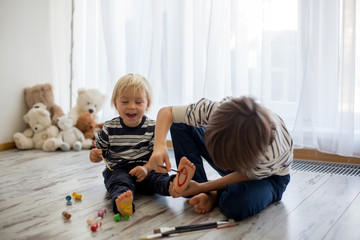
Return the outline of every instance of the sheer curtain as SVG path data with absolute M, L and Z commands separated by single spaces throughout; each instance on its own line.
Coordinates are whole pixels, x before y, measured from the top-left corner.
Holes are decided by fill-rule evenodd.
M 359 40 L 359 20 L 360 14 L 358 1 L 351 0 L 335 1 L 312 1 L 299 1 L 300 22 L 299 27 L 299 79 L 301 79 L 302 86 L 299 98 L 299 107 L 297 112 L 296 123 L 292 133 L 296 144 L 301 146 L 320 149 L 320 151 L 347 156 L 360 156 L 360 107 Z
M 253 95 L 264 105 L 278 113 L 288 125 L 297 147 L 314 148 L 324 152 L 335 153 L 346 156 L 360 156 L 360 129 L 359 18 L 360 14 L 358 0 L 259 0 L 247 1 L 225 0 L 174 0 L 170 1 L 160 0 L 109 0 L 105 1 L 93 0 L 74 0 L 74 11 L 73 83 L 74 89 L 72 96 L 75 103 L 77 89 L 81 87 L 95 87 L 108 95 L 108 104 L 104 107 L 103 121 L 117 115 L 110 105 L 110 98 L 115 82 L 126 73 L 135 72 L 143 75 L 152 83 L 155 98 L 154 103 L 148 115 L 153 118 L 161 107 L 169 105 L 187 104 L 203 97 L 219 100 L 225 96 Z

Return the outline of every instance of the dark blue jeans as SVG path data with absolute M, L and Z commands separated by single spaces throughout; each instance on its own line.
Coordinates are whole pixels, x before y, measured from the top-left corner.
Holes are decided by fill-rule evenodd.
M 165 196 L 170 196 L 169 191 L 169 184 L 172 179 L 168 174 L 158 173 L 154 171 L 150 171 L 146 177 L 142 182 L 136 182 L 136 177 L 132 177 L 129 172 L 134 166 L 128 166 L 128 167 L 115 169 L 112 171 L 106 168 L 103 172 L 104 182 L 106 188 L 111 198 L 112 206 L 114 213 L 118 213 L 115 201 L 117 197 L 128 190 L 131 190 L 134 197 L 134 193 L 137 193 L 145 195 L 150 195 L 156 193 Z
M 264 179 L 249 181 L 227 186 L 225 189 L 217 191 L 218 195 L 218 204 L 222 213 L 228 217 L 238 221 L 254 215 L 258 213 L 269 205 L 277 201 L 280 201 L 285 190 L 290 180 L 290 175 L 282 176 L 274 175 Z M 205 159 L 222 177 L 232 172 L 225 172 L 215 166 L 205 146 L 204 137 L 205 128 L 198 128 L 186 125 L 187 124 L 172 124 L 170 131 L 173 144 L 175 157 L 177 165 L 183 156 L 187 157 L 196 167 L 196 169 L 193 180 L 199 182 L 204 182 L 208 181 L 203 165 L 203 159 Z

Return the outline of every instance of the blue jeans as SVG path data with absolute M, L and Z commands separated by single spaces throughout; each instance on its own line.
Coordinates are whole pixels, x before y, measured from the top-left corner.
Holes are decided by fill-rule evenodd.
M 264 179 L 249 181 L 227 186 L 226 188 L 218 191 L 218 204 L 222 213 L 228 217 L 238 221 L 257 214 L 269 205 L 273 203 L 281 200 L 283 192 L 285 191 L 290 179 L 290 175 L 282 176 L 274 175 Z M 183 156 L 187 157 L 196 167 L 196 169 L 193 180 L 199 182 L 204 182 L 208 181 L 205 170 L 203 166 L 203 158 L 222 176 L 224 176 L 232 172 L 225 172 L 215 166 L 205 146 L 204 137 L 205 128 L 198 128 L 180 123 L 172 124 L 170 129 L 174 150 L 175 157 L 177 165 Z
M 113 172 L 106 168 L 103 172 L 104 183 L 107 190 L 111 199 L 113 211 L 114 213 L 118 213 L 115 201 L 120 195 L 128 190 L 131 190 L 134 197 L 134 193 L 137 193 L 145 195 L 150 195 L 156 193 L 165 196 L 170 196 L 169 191 L 168 192 L 170 182 L 173 179 L 168 174 L 158 173 L 152 170 L 148 174 L 145 179 L 141 182 L 136 182 L 136 177 L 132 177 L 128 172 L 137 165 L 120 168 L 115 168 Z M 135 205 L 133 204 L 134 213 L 135 211 Z

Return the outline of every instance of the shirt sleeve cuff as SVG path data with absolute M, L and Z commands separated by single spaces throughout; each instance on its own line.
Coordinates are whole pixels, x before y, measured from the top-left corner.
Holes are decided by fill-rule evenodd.
M 172 111 L 173 122 L 176 123 L 186 123 L 186 118 L 187 120 L 186 114 L 186 110 L 187 106 L 173 106 Z

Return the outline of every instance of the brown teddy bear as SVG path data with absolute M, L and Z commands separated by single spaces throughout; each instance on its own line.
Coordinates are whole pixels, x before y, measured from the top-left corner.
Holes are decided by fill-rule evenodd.
M 53 89 L 51 84 L 50 83 L 47 83 L 43 84 L 38 84 L 32 87 L 25 88 L 25 98 L 26 104 L 30 110 L 32 107 L 38 108 L 40 105 L 40 108 L 46 106 L 46 109 L 50 112 L 51 120 L 53 125 L 57 126 L 57 118 L 63 116 L 64 114 L 62 108 L 54 103 Z
M 84 113 L 80 115 L 75 125 L 80 131 L 82 131 L 86 139 L 95 139 L 95 129 L 96 125 L 90 113 Z
M 82 113 L 79 117 L 75 125 L 75 127 L 79 129 L 84 135 L 85 137 L 85 141 L 83 141 L 83 149 L 87 149 L 91 148 L 92 144 L 92 140 L 96 139 L 95 138 L 95 134 L 102 128 L 104 124 L 103 123 L 99 124 L 96 124 L 90 113 L 86 112 L 87 113 Z

